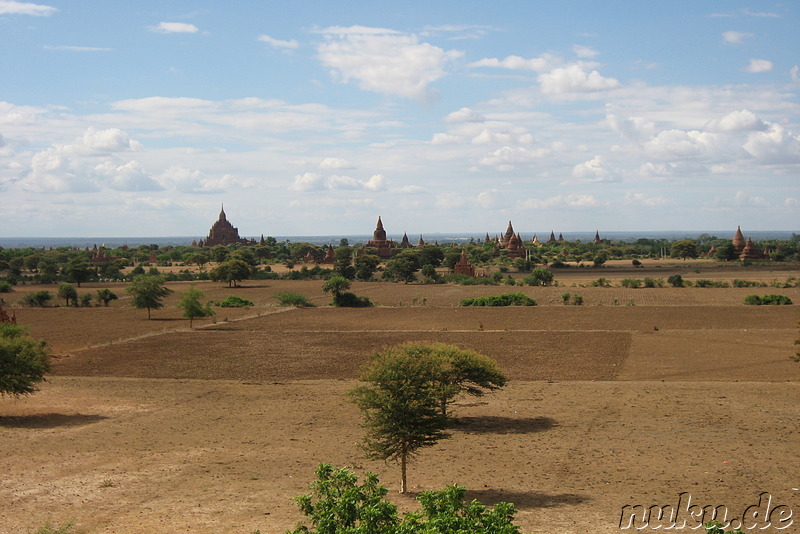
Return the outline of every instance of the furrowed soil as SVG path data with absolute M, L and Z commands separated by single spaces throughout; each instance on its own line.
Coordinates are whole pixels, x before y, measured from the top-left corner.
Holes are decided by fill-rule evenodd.
M 216 318 L 196 321 L 191 331 L 175 305 L 189 284 L 169 284 L 175 291 L 148 322 L 146 311 L 132 309 L 123 284 L 83 284 L 79 295 L 107 286 L 121 297 L 107 308 L 11 308 L 33 336 L 46 339 L 54 354 L 54 371 L 35 396 L 0 399 L 0 533 L 30 533 L 47 523 L 75 522 L 72 533 L 280 533 L 303 519 L 291 499 L 306 492 L 321 461 L 377 473 L 403 511 L 418 509 L 417 494 L 455 483 L 469 488 L 468 498 L 487 503 L 514 502 L 523 533 L 612 533 L 629 524 L 623 506 L 677 505 L 680 493 L 700 506 L 725 506 L 733 520 L 769 492 L 772 508 L 782 504 L 795 512 L 794 524 L 781 531 L 777 510 L 765 532 L 792 532 L 800 523 L 800 470 L 796 467 L 800 438 L 800 364 L 792 360 L 800 334 L 798 306 L 743 306 L 745 295 L 783 294 L 800 303 L 800 287 L 627 289 L 618 286 L 622 278 L 664 278 L 679 272 L 686 279 L 761 281 L 776 286 L 797 274 L 796 269 L 730 266 L 701 262 L 651 263 L 638 270 L 621 264 L 599 269 L 567 269 L 556 272 L 557 288 L 355 283 L 352 290 L 379 305 L 368 309 L 331 309 L 318 281 L 251 281 L 238 288 L 199 282 L 207 300 L 221 301 L 231 293 L 254 301 L 253 308 L 216 308 Z M 359 411 L 346 396 L 368 356 L 390 345 L 413 340 L 451 343 L 492 356 L 511 381 L 505 389 L 480 397 L 463 397 L 456 403 L 452 437 L 421 451 L 409 467 L 410 494 L 398 495 L 398 466 L 364 459 L 358 445 L 363 436 Z M 522 291 L 540 304 L 523 308 L 459 308 L 460 299 Z M 281 291 L 300 292 L 320 307 L 304 309 L 277 308 L 274 296 Z M 562 293 L 582 295 L 584 306 L 563 305 Z M 24 286 L 5 298 L 9 303 L 42 286 Z M 587 287 L 602 275 L 613 287 Z M 684 511 L 685 532 L 698 523 Z M 654 517 L 645 532 L 659 532 Z

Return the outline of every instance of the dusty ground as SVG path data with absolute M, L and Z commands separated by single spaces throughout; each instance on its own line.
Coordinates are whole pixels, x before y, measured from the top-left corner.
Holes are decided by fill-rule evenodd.
M 512 381 L 507 389 L 480 399 L 463 398 L 455 410 L 459 418 L 450 438 L 425 451 L 410 465 L 410 486 L 415 493 L 457 482 L 471 490 L 469 496 L 490 504 L 502 500 L 515 503 L 525 533 L 618 533 L 622 506 L 676 503 L 680 492 L 689 492 L 698 505 L 726 505 L 732 514 L 740 514 L 765 492 L 795 511 L 795 530 L 800 519 L 800 473 L 795 464 L 800 441 L 800 365 L 790 359 L 800 332 L 798 307 L 743 307 L 744 294 L 781 293 L 800 303 L 799 288 L 702 289 L 637 289 L 580 287 L 599 275 L 577 269 L 557 275 L 561 288 L 518 288 L 540 302 L 536 308 L 468 309 L 456 307 L 461 298 L 507 292 L 507 287 L 424 286 L 396 284 L 355 284 L 354 289 L 383 306 L 365 310 L 314 309 L 288 310 L 275 307 L 272 295 L 283 290 L 300 292 L 325 305 L 320 282 L 253 282 L 233 291 L 216 283 L 199 285 L 213 301 L 235 293 L 256 302 L 249 310 L 219 310 L 215 323 L 206 319 L 192 332 L 174 307 L 177 293 L 147 322 L 145 312 L 129 309 L 124 298 L 107 308 L 15 310 L 34 335 L 47 339 L 57 355 L 54 374 L 36 395 L 23 399 L 0 399 L 0 533 L 27 532 L 46 523 L 74 520 L 79 533 L 283 532 L 301 519 L 291 499 L 305 491 L 319 461 L 377 472 L 390 488 L 397 489 L 397 467 L 363 459 L 356 445 L 362 436 L 358 411 L 345 397 L 369 352 L 409 339 L 445 341 L 478 350 L 494 357 Z M 792 271 L 728 270 L 697 263 L 688 270 L 699 278 L 785 280 Z M 665 267 L 649 266 L 633 273 L 606 267 L 601 275 L 613 279 L 659 275 Z M 584 307 L 561 305 L 563 291 L 584 295 Z M 392 496 L 405 509 L 416 508 L 412 496 Z M 78 293 L 100 288 L 86 284 Z M 173 284 L 178 293 L 189 284 Z M 112 289 L 123 298 L 124 286 Z

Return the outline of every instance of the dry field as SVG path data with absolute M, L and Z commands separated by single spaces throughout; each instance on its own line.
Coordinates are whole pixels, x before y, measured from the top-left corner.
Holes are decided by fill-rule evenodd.
M 369 353 L 405 340 L 441 341 L 475 349 L 495 358 L 512 381 L 506 389 L 479 399 L 463 397 L 455 409 L 458 419 L 450 438 L 425 451 L 410 465 L 409 480 L 413 493 L 457 483 L 470 489 L 468 496 L 489 504 L 503 500 L 515 503 L 524 533 L 617 533 L 623 505 L 673 505 L 684 491 L 699 505 L 725 505 L 732 515 L 741 513 L 765 492 L 795 512 L 793 527 L 761 532 L 791 532 L 800 525 L 800 472 L 796 465 L 800 439 L 800 365 L 791 360 L 800 331 L 800 288 L 671 288 L 639 289 L 582 287 L 603 275 L 617 285 L 621 278 L 663 277 L 680 272 L 685 279 L 784 281 L 798 271 L 751 269 L 698 262 L 651 263 L 639 270 L 622 264 L 600 269 L 569 269 L 557 272 L 558 288 L 513 288 L 534 297 L 541 305 L 530 308 L 473 309 L 457 307 L 459 299 L 508 292 L 507 287 L 358 283 L 352 289 L 379 304 L 371 309 L 330 309 L 319 282 L 253 281 L 236 290 L 210 283 L 197 284 L 215 302 L 233 293 L 255 301 L 252 309 L 217 309 L 216 319 L 197 321 L 193 331 L 174 306 L 186 283 L 170 284 L 176 291 L 148 322 L 144 311 L 129 309 L 123 286 L 85 284 L 79 294 L 110 286 L 121 298 L 108 308 L 15 308 L 19 321 L 49 342 L 56 356 L 53 374 L 36 395 L 21 399 L 0 398 L 0 533 L 26 533 L 49 522 L 75 521 L 75 533 L 280 533 L 301 519 L 291 498 L 305 492 L 320 461 L 378 473 L 385 485 L 397 489 L 397 467 L 364 459 L 357 446 L 362 435 L 358 410 L 345 395 Z M 273 296 L 280 291 L 302 292 L 321 307 L 310 309 L 278 309 Z M 787 294 L 795 306 L 755 307 L 741 305 L 745 294 Z M 585 306 L 563 306 L 563 292 L 583 295 Z M 404 510 L 416 508 L 413 496 L 391 495 Z M 8 303 L 39 287 L 28 286 L 11 294 Z

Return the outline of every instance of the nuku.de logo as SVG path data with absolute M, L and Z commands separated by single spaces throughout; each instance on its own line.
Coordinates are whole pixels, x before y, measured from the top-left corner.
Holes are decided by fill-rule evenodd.
M 763 531 L 771 527 L 776 530 L 788 529 L 793 523 L 793 511 L 788 505 L 774 504 L 772 495 L 766 491 L 758 495 L 758 503 L 747 507 L 740 516 L 723 505 L 704 505 L 692 504 L 692 496 L 687 492 L 678 493 L 677 504 L 657 505 L 646 506 L 642 505 L 626 505 L 622 507 L 619 524 L 621 530 L 635 530 L 652 529 L 675 530 L 685 529 L 694 530 L 700 529 L 707 523 L 713 521 L 720 523 L 722 528 Z

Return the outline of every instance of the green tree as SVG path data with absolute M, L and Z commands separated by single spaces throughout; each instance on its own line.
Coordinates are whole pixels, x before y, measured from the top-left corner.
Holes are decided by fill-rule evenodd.
M 407 462 L 420 449 L 449 436 L 445 431 L 447 417 L 439 409 L 441 392 L 439 386 L 441 382 L 441 368 L 438 361 L 430 358 L 418 358 L 400 351 L 388 351 L 374 356 L 359 378 L 368 384 L 350 391 L 351 397 L 362 411 L 367 434 L 362 446 L 369 458 L 399 462 L 401 471 L 400 493 L 405 493 L 407 489 Z
M 334 276 L 325 282 L 322 288 L 323 292 L 332 294 L 332 306 L 340 306 L 343 300 L 343 295 L 351 286 L 350 280 L 341 276 Z
M 687 239 L 674 242 L 670 248 L 670 254 L 672 257 L 676 257 L 684 259 L 689 258 L 696 258 L 698 254 L 697 249 L 697 243 L 693 240 Z
M 231 259 L 220 264 L 210 271 L 210 278 L 214 281 L 223 281 L 228 283 L 228 287 L 238 287 L 237 282 L 248 279 L 252 274 L 252 268 L 246 261 L 239 259 Z
M 371 254 L 365 254 L 357 257 L 355 260 L 356 278 L 361 281 L 367 281 L 371 279 L 381 260 L 377 255 Z
M 37 390 L 36 385 L 45 380 L 44 376 L 50 369 L 50 363 L 49 354 L 44 341 L 33 339 L 27 336 L 24 328 L 13 323 L 0 323 L 0 396 L 8 395 L 17 397 L 30 394 Z
M 208 302 L 205 306 L 199 301 L 204 294 L 201 290 L 197 289 L 193 285 L 185 292 L 181 293 L 181 298 L 177 306 L 184 311 L 182 316 L 190 320 L 190 330 L 193 326 L 193 319 L 212 316 L 216 313 Z
M 353 266 L 353 258 L 352 260 L 353 251 L 350 246 L 340 246 L 334 251 L 334 270 L 341 276 L 351 280 L 355 278 L 356 274 L 356 270 Z
M 316 471 L 317 479 L 311 485 L 312 493 L 294 499 L 301 511 L 311 523 L 311 527 L 300 525 L 288 534 L 314 533 L 321 534 L 464 534 L 469 533 L 492 534 L 519 534 L 519 528 L 513 524 L 515 509 L 511 503 L 498 503 L 491 509 L 475 500 L 465 504 L 465 488 L 454 485 L 438 491 L 425 491 L 418 498 L 423 510 L 404 514 L 403 518 L 398 518 L 397 506 L 385 499 L 388 491 L 379 481 L 376 475 L 367 473 L 362 484 L 358 485 L 358 477 L 347 469 L 334 467 L 329 464 L 321 464 Z
M 409 282 L 413 282 L 416 278 L 414 272 L 420 268 L 415 257 L 402 253 L 388 261 L 383 276 L 386 280 Z
M 105 307 L 108 307 L 110 300 L 117 300 L 118 296 L 109 289 L 105 288 L 97 290 L 97 297 L 98 301 L 102 302 Z
M 147 309 L 148 315 L 148 321 L 151 317 L 151 309 L 161 309 L 164 305 L 162 299 L 173 292 L 164 285 L 165 281 L 164 277 L 160 275 L 139 275 L 134 277 L 126 291 L 132 296 L 132 306 L 137 309 Z
M 724 261 L 728 261 L 735 260 L 737 256 L 735 248 L 732 243 L 733 242 L 728 241 L 717 246 L 716 251 L 714 256 L 716 260 Z
M 542 268 L 538 268 L 533 270 L 531 274 L 523 279 L 523 283 L 532 286 L 548 286 L 552 284 L 554 277 L 553 272 L 547 269 Z
M 78 294 L 76 288 L 72 285 L 67 283 L 59 284 L 57 295 L 58 293 L 58 297 L 64 299 L 66 306 L 70 306 L 71 301 L 75 307 L 78 303 Z
M 81 283 L 89 280 L 91 276 L 91 272 L 87 263 L 76 259 L 67 264 L 64 269 L 64 273 L 68 281 L 76 283 L 78 288 L 81 288 Z

